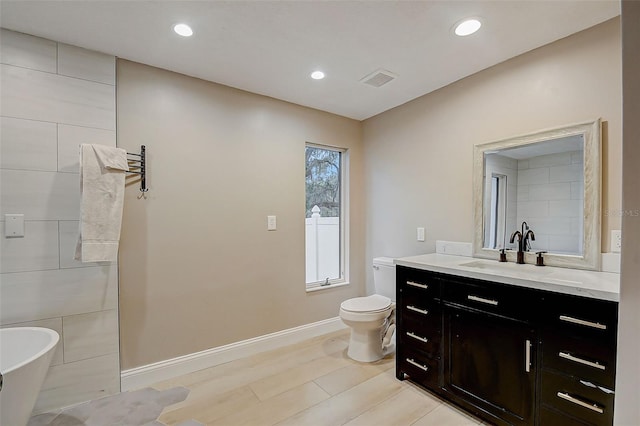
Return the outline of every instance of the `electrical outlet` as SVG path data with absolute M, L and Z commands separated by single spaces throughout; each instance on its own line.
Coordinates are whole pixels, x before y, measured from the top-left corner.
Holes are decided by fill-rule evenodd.
M 622 252 L 621 251 L 621 230 L 612 230 L 611 233 L 611 252 L 618 253 Z
M 426 241 L 425 240 L 425 228 L 423 227 L 418 227 L 417 230 L 417 241 L 422 242 Z

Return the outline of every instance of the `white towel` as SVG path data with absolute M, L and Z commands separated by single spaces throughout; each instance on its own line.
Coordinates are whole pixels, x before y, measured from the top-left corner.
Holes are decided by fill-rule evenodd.
M 75 259 L 83 262 L 116 261 L 117 259 L 124 200 L 125 172 L 129 170 L 127 162 L 126 150 L 102 145 L 82 144 L 80 148 L 80 176 L 81 202 L 80 233 L 76 248 Z

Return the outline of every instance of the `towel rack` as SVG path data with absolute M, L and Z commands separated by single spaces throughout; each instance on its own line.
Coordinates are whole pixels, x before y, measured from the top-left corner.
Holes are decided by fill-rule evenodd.
M 140 175 L 140 192 L 144 194 L 148 191 L 146 184 L 146 158 L 145 145 L 141 145 L 140 153 L 131 153 L 127 152 L 127 155 L 138 157 L 137 159 L 127 159 L 130 169 L 135 169 L 127 172 L 127 173 Z

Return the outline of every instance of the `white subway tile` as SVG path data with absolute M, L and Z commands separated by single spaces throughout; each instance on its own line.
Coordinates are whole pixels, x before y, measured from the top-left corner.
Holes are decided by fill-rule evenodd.
M 537 168 L 553 166 L 562 165 L 566 165 L 571 163 L 571 155 L 568 151 L 563 153 L 557 153 L 545 155 L 529 158 L 529 168 Z
M 63 363 L 63 335 L 62 318 L 58 317 L 49 319 L 8 324 L 0 326 L 0 328 L 17 327 L 41 327 L 50 329 L 55 331 L 59 334 L 60 338 L 55 350 L 51 365 L 58 365 Z
M 535 236 L 536 237 L 535 241 L 531 241 L 531 250 L 532 252 L 543 251 L 548 251 L 549 249 L 549 236 L 541 234 L 536 233 Z
M 581 200 L 560 200 L 556 201 L 549 201 L 549 216 L 556 217 L 581 217 L 581 210 L 580 208 L 582 204 Z
M 32 414 L 37 414 L 73 404 L 114 394 L 120 392 L 120 371 L 118 354 L 116 353 L 99 357 L 50 367 Z
M 549 201 L 540 200 L 538 201 L 519 201 L 517 204 L 517 210 L 519 214 L 523 216 L 525 221 L 527 217 L 545 217 L 549 215 Z
M 571 199 L 576 200 L 583 200 L 584 198 L 584 185 L 582 181 L 580 182 L 571 182 Z
M 576 151 L 571 153 L 571 162 L 574 164 L 583 164 L 584 162 L 584 152 L 582 151 Z
M 5 238 L 5 222 L 0 223 L 1 238 L 0 245 L 1 249 L 0 254 L 0 273 L 58 269 L 59 265 L 58 242 L 58 221 L 25 221 L 24 237 Z
M 518 202 L 523 201 L 528 201 L 529 199 L 529 185 L 521 185 L 517 186 L 517 200 Z
M 64 359 L 66 363 L 113 353 L 118 353 L 118 314 L 116 309 L 111 310 L 63 317 L 64 341 Z
M 56 42 L 25 34 L 3 29 L 1 29 L 0 38 L 0 63 L 5 64 L 34 69 L 51 73 L 56 73 Z
M 540 200 L 567 200 L 571 198 L 571 187 L 570 183 L 555 183 L 557 184 L 539 185 L 531 185 L 529 189 L 529 201 Z
M 30 170 L 57 171 L 57 144 L 56 123 L 1 117 L 0 122 L 0 130 L 2 137 L 2 142 L 0 146 L 0 168 Z
M 564 182 L 583 182 L 583 168 L 582 164 L 570 164 L 570 165 L 550 167 L 550 173 L 549 178 L 551 183 Z
M 116 309 L 118 293 L 117 284 L 117 268 L 114 264 L 110 266 L 13 273 L 3 274 L 0 286 L 0 323 L 11 323 L 58 317 L 112 309 Z
M 538 234 L 543 235 L 567 235 L 571 234 L 571 219 L 569 218 L 536 217 L 529 217 L 525 219 L 537 237 Z
M 1 65 L 2 91 L 0 97 L 3 116 L 7 116 L 106 129 L 115 130 L 115 86 L 109 85 L 7 65 Z
M 541 184 L 545 184 L 549 183 L 549 168 L 537 168 L 535 169 L 531 169 L 519 170 L 518 175 L 518 186 L 524 185 Z
M 61 43 L 58 46 L 58 74 L 89 80 L 112 85 L 115 85 L 115 57 L 113 56 Z
M 80 191 L 79 174 L 51 172 L 8 170 L 0 170 L 1 181 L 0 186 L 1 190 L 0 199 L 0 214 L 13 213 L 25 213 L 25 220 L 79 220 L 80 202 Z
M 554 235 L 549 237 L 549 251 L 554 253 L 575 254 L 579 254 L 581 251 L 580 241 L 578 235 Z
M 58 126 L 58 171 L 65 172 L 79 173 L 79 146 L 82 144 L 98 144 L 116 147 L 116 131 L 100 129 L 67 125 L 62 124 Z

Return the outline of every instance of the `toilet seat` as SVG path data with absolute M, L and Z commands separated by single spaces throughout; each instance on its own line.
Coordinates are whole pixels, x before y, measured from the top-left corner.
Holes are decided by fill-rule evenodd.
M 341 310 L 355 314 L 360 313 L 375 313 L 387 311 L 393 303 L 390 298 L 381 295 L 375 294 L 374 295 L 349 299 L 341 303 Z

